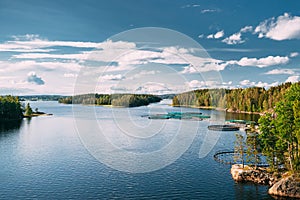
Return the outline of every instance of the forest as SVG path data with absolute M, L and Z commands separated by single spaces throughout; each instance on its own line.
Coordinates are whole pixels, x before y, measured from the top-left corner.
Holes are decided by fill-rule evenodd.
M 260 113 L 270 111 L 268 112 L 274 111 L 275 104 L 282 100 L 286 91 L 291 87 L 292 83 L 285 83 L 280 85 L 272 87 L 266 90 L 265 88 L 259 87 L 254 87 L 242 89 L 243 88 L 233 89 L 201 89 L 180 94 L 176 95 L 173 99 L 173 106 L 201 107 L 207 107 L 225 109 L 228 111 L 239 112 L 255 112 Z M 296 84 L 300 85 L 300 82 L 296 83 Z
M 276 169 L 280 168 L 280 165 L 283 164 L 292 172 L 300 172 L 300 84 L 293 84 L 286 92 L 281 100 L 277 102 L 273 113 L 268 113 L 259 119 L 260 129 L 260 133 L 258 136 L 260 142 L 260 146 L 264 155 L 266 155 L 272 168 Z
M 59 99 L 59 103 L 72 104 L 77 104 L 98 105 L 110 105 L 114 106 L 131 107 L 145 106 L 150 104 L 151 103 L 155 103 L 161 101 L 161 98 L 155 95 L 141 94 L 85 94 L 81 95 L 77 95 L 70 97 L 61 98 Z
M 20 102 L 18 97 L 10 96 L 0 96 L 0 120 L 18 120 L 23 118 L 23 110 Z
M 247 133 L 247 137 L 245 143 L 243 136 L 239 134 L 236 135 L 237 139 L 235 143 L 235 151 L 237 160 L 244 164 L 244 158 L 243 154 L 245 153 L 248 162 L 252 163 L 256 166 L 260 161 L 260 156 L 261 154 L 265 156 L 270 167 L 271 171 L 278 171 L 285 169 L 293 173 L 300 173 L 300 84 L 292 84 L 283 95 L 282 99 L 275 104 L 274 112 L 268 112 L 259 118 L 259 131 L 253 129 Z

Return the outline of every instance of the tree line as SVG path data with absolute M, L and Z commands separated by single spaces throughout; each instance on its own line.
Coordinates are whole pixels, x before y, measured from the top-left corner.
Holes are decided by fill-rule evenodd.
M 285 92 L 291 87 L 291 83 L 285 83 L 280 85 L 272 87 L 266 90 L 265 88 L 259 87 L 254 87 L 242 89 L 243 88 L 231 89 L 201 89 L 183 93 L 176 95 L 173 99 L 173 106 L 184 106 L 207 107 L 211 107 L 225 109 L 236 112 L 242 111 L 249 112 L 256 112 L 273 111 L 276 103 L 282 100 Z M 295 84 L 300 84 L 300 82 Z
M 22 119 L 23 115 L 23 110 L 20 102 L 18 97 L 10 96 L 0 96 L 0 120 L 15 120 Z
M 9 95 L 7 96 L 0 96 L 0 119 L 1 121 L 6 120 L 19 120 L 23 118 L 24 117 L 32 117 L 33 114 L 41 114 L 41 112 L 38 112 L 38 111 L 37 107 L 35 113 L 28 102 L 25 106 L 25 104 L 21 104 L 19 97 Z
M 131 107 L 143 106 L 148 105 L 151 103 L 155 103 L 161 101 L 161 98 L 155 95 L 143 94 L 85 94 L 81 95 L 77 95 L 69 97 L 61 98 L 59 99 L 59 103 L 72 104 L 77 104 L 98 105 L 110 105 L 114 106 Z

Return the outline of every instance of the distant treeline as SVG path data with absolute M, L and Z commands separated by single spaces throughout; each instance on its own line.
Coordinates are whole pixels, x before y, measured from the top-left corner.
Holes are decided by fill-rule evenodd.
M 153 103 L 161 101 L 161 98 L 157 96 L 153 95 L 143 94 L 85 94 L 81 95 L 76 95 L 72 97 L 67 97 L 58 99 L 59 103 L 71 104 L 75 104 L 102 105 L 123 106 L 121 107 L 135 107 L 148 105 L 151 103 Z
M 22 119 L 23 117 L 23 110 L 20 102 L 18 97 L 10 96 L 0 96 L 0 120 L 15 120 Z
M 239 111 L 250 112 L 257 112 L 272 111 L 276 103 L 282 100 L 285 92 L 291 85 L 291 83 L 286 83 L 273 87 L 271 87 L 267 90 L 263 88 L 259 87 L 254 87 L 242 89 L 243 88 L 235 89 L 201 89 L 180 94 L 176 95 L 173 99 L 173 106 L 184 106 L 207 107 L 213 107 L 217 108 L 226 109 L 230 111 L 234 111 L 239 112 Z M 296 83 L 300 85 L 300 82 Z
M 56 95 L 27 95 L 25 96 L 19 96 L 19 100 L 22 101 L 57 101 L 61 98 L 63 98 L 66 96 Z

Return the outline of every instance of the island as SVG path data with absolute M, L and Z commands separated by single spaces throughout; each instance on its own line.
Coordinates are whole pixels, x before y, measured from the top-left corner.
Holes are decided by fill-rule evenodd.
M 34 112 L 29 104 L 31 103 L 27 103 L 26 106 L 22 105 L 19 99 L 19 97 L 11 96 L 12 95 L 8 95 L 6 96 L 0 96 L 0 119 L 1 121 L 10 120 L 21 120 L 22 118 L 26 118 L 39 116 L 44 115 L 50 115 L 52 114 L 47 114 L 43 112 L 38 111 L 37 107 Z
M 163 99 L 158 96 L 149 94 L 99 94 L 95 93 L 97 94 L 88 94 L 76 95 L 69 97 L 60 98 L 58 101 L 59 103 L 70 104 L 74 104 L 95 105 L 108 105 L 116 107 L 131 107 L 146 106 L 150 104 L 151 103 L 156 103 L 161 101 Z

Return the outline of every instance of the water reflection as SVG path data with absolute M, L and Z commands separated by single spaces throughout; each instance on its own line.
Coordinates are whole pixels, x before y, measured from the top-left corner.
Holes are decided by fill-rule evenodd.
M 16 130 L 19 130 L 23 122 L 22 118 L 21 120 L 0 120 L 0 133 L 4 133 Z
M 268 186 L 257 185 L 252 183 L 235 183 L 234 186 L 235 191 L 236 195 L 236 199 L 252 200 L 253 199 L 262 199 L 269 200 L 274 199 L 267 193 L 268 187 Z M 256 189 L 253 189 L 254 188 Z
M 242 120 L 253 121 L 257 122 L 259 120 L 260 116 L 259 114 L 255 114 L 239 113 L 231 113 L 227 112 L 226 115 L 226 120 L 236 119 L 237 120 Z

